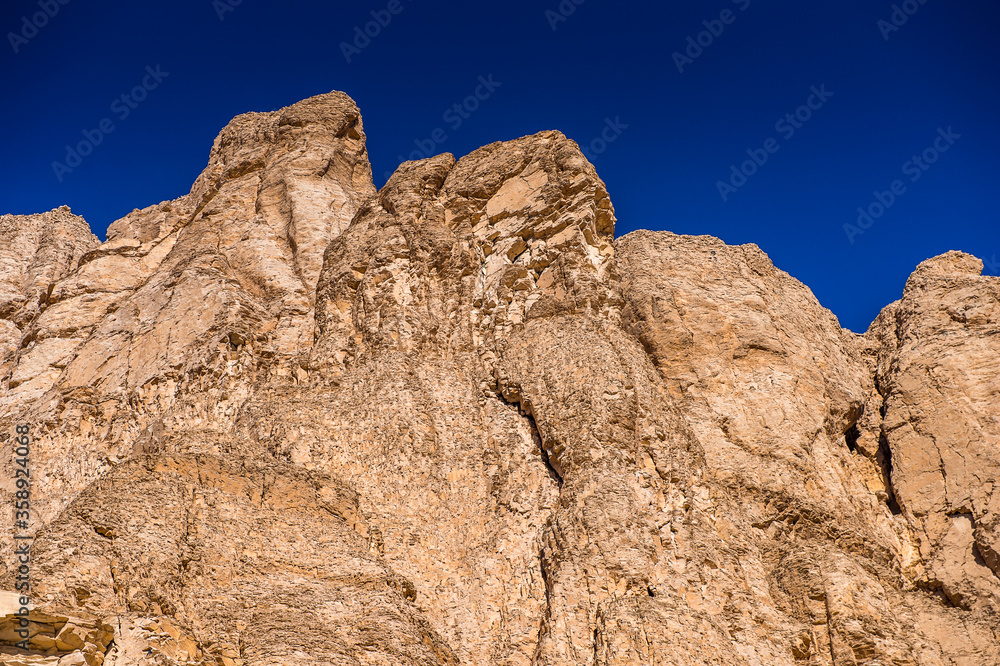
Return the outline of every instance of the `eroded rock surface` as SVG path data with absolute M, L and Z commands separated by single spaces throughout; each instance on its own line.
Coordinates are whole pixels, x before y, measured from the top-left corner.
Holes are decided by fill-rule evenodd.
M 30 651 L 14 649 L 13 616 L 0 620 L 1 664 L 479 664 L 484 665 L 769 664 L 967 665 L 1000 663 L 998 430 L 1000 279 L 982 277 L 979 260 L 956 252 L 924 263 L 864 337 L 844 330 L 803 285 L 775 267 L 759 248 L 661 232 L 638 232 L 614 240 L 615 215 L 606 187 L 575 144 L 556 131 L 487 146 L 456 161 L 450 154 L 403 164 L 379 193 L 372 184 L 360 114 L 347 96 L 333 92 L 272 113 L 239 116 L 223 130 L 189 196 L 128 214 L 99 243 L 70 211 L 0 218 L 0 437 L 8 447 L 16 424 L 32 428 L 33 628 Z M 13 461 L 3 457 L 4 501 L 14 501 Z M 0 588 L 13 591 L 17 563 L 9 549 Z
M 877 348 L 877 394 L 873 396 L 873 425 L 877 425 L 883 453 L 891 466 L 892 493 L 910 528 L 921 558 L 913 580 L 919 585 L 944 596 L 953 605 L 995 627 L 1000 621 L 1000 428 L 996 405 L 1000 404 L 1000 278 L 982 276 L 983 262 L 968 254 L 952 252 L 922 263 L 908 281 L 901 300 L 885 309 L 868 333 Z

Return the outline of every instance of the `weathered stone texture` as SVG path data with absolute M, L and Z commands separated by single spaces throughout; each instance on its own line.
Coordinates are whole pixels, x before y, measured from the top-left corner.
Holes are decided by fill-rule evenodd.
M 403 164 L 380 192 L 374 191 L 359 111 L 346 95 L 332 92 L 272 113 L 240 115 L 221 132 L 190 195 L 131 213 L 112 225 L 103 244 L 66 208 L 36 216 L 0 216 L 0 441 L 9 448 L 15 424 L 32 427 L 33 626 L 30 651 L 15 649 L 15 612 L 0 598 L 0 664 L 63 664 L 480 664 L 484 666 L 674 664 L 933 666 L 1000 664 L 1000 400 L 1000 279 L 982 277 L 980 261 L 956 252 L 920 264 L 903 293 L 862 336 L 844 330 L 803 284 L 779 270 L 757 246 L 729 247 L 717 239 L 642 231 L 614 239 L 615 214 L 606 187 L 575 144 L 556 131 L 487 146 L 456 161 L 450 154 Z M 1 456 L 3 501 L 14 500 L 14 462 Z M 17 563 L 7 548 L 0 587 L 13 592 Z

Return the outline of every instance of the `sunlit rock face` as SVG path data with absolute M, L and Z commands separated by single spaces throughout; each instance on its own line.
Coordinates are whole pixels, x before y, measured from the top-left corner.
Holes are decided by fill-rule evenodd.
M 380 192 L 373 187 L 360 112 L 347 95 L 332 92 L 275 112 L 244 114 L 223 129 L 189 195 L 132 213 L 111 225 L 104 244 L 66 207 L 36 216 L 0 216 L 0 441 L 11 451 L 17 425 L 31 429 L 31 628 L 26 651 L 19 635 L 18 555 L 4 547 L 0 604 L 0 664 L 159 664 L 794 665 L 988 665 L 1000 663 L 1000 278 L 982 277 L 980 260 L 956 251 L 925 262 L 863 337 L 844 330 L 806 287 L 776 267 L 757 246 L 728 246 L 716 239 L 643 231 L 614 239 L 615 213 L 605 186 L 576 144 L 556 131 L 490 145 L 457 160 L 449 154 L 401 165 Z M 16 459 L 1 455 L 4 502 L 17 502 Z M 24 531 L 8 520 L 8 543 Z

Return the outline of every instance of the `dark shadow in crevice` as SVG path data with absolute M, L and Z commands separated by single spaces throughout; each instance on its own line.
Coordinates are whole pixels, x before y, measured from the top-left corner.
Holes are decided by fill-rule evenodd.
M 885 434 L 880 434 L 879 447 L 876 457 L 876 461 L 879 465 L 881 469 L 887 496 L 886 503 L 888 507 L 893 515 L 900 515 L 902 512 L 895 496 L 892 484 L 892 452 Z
M 544 442 L 530 409 L 525 409 L 522 402 L 512 402 L 508 400 L 498 391 L 496 394 L 499 400 L 516 408 L 520 416 L 526 419 L 529 425 L 531 437 L 540 452 L 541 458 L 547 469 L 550 477 L 561 488 L 563 484 L 563 480 L 561 476 L 555 469 L 551 463 L 549 456 L 544 446 Z
M 845 438 L 849 451 L 853 454 L 858 452 L 858 442 L 860 438 L 860 431 L 856 423 L 845 433 Z
M 524 410 L 518 405 L 520 415 L 528 420 L 529 425 L 532 438 L 538 448 L 542 459 L 548 471 L 550 476 L 558 485 L 561 488 L 563 484 L 563 480 L 551 463 L 547 452 L 544 446 L 544 443 L 532 414 Z
M 984 567 L 996 578 L 1000 579 L 1000 574 L 991 564 L 983 554 L 977 542 L 973 543 L 972 551 L 973 557 L 976 564 Z M 975 521 L 973 517 L 972 524 L 975 530 Z
M 989 568 L 984 557 L 983 557 L 977 543 L 974 543 L 972 548 L 973 556 L 975 563 L 979 565 L 984 567 Z

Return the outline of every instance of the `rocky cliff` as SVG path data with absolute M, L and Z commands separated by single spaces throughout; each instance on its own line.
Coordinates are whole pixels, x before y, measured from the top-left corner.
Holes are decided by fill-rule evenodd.
M 757 246 L 730 247 L 713 238 L 644 231 L 614 239 L 615 213 L 604 185 L 577 145 L 556 131 L 487 146 L 456 161 L 450 154 L 403 164 L 379 192 L 373 186 L 360 113 L 348 96 L 332 92 L 272 113 L 240 115 L 221 132 L 190 195 L 131 213 L 112 225 L 103 244 L 66 207 L 36 216 L 0 216 L 0 493 L 14 515 L 17 426 L 31 428 L 31 649 L 19 649 L 17 603 L 2 606 L 0 663 L 13 665 L 264 664 L 677 665 L 993 665 L 1000 659 L 1000 279 L 981 276 L 982 262 L 958 251 L 924 262 L 864 336 L 845 331 L 805 286 L 775 267 Z M 16 591 L 19 556 L 5 546 L 0 590 Z M 9 545 L 19 533 L 12 518 L 4 527 Z

